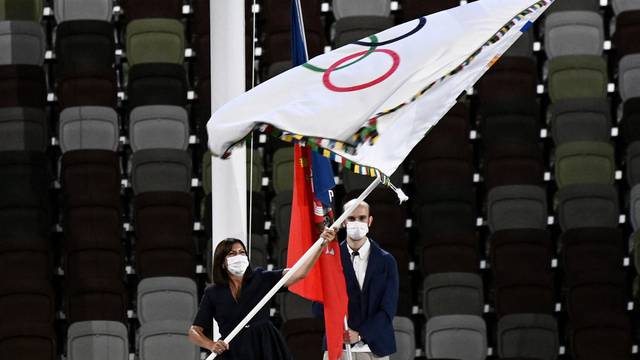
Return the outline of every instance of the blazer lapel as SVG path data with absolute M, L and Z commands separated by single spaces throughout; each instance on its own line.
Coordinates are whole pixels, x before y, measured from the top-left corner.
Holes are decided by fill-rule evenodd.
M 360 289 L 350 256 L 347 247 L 346 241 L 340 245 L 343 270 L 345 273 L 347 281 L 351 283 L 356 289 L 360 290 Z
M 362 289 L 363 293 L 367 289 L 373 275 L 374 274 L 378 273 L 378 268 L 380 267 L 380 263 L 379 258 L 381 254 L 380 250 L 376 243 L 369 239 L 371 245 L 370 250 L 365 276 Z

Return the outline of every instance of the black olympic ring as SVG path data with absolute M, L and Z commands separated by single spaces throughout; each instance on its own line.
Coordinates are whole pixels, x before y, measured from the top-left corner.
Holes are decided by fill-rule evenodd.
M 353 43 L 355 44 L 365 46 L 381 46 L 390 44 L 396 42 L 412 35 L 416 33 L 422 29 L 426 24 L 426 17 L 420 17 L 419 22 L 415 28 L 409 32 L 392 39 L 381 42 L 376 42 L 376 43 L 364 41 L 357 41 Z

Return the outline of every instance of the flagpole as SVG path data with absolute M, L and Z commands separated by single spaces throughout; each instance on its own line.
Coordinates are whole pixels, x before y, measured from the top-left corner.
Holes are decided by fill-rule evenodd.
M 345 351 L 347 354 L 347 360 L 352 360 L 352 356 L 351 347 L 349 343 L 345 343 Z M 345 332 L 349 330 L 348 326 L 347 317 L 345 315 L 344 322 Z
M 233 340 L 244 327 L 271 299 L 297 271 L 311 258 L 319 251 L 324 240 L 320 237 L 295 264 L 287 272 L 280 280 L 245 317 L 229 334 L 223 341 L 228 344 Z M 345 210 L 341 216 L 330 226 L 335 227 L 343 223 L 346 219 L 364 200 L 381 182 L 380 177 L 377 177 L 360 195 L 356 200 L 352 206 Z M 212 352 L 205 360 L 212 360 L 218 355 Z

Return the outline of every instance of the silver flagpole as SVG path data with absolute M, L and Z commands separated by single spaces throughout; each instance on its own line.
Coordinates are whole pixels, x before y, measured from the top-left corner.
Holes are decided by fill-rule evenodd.
M 223 341 L 228 344 L 233 340 L 244 327 L 270 300 L 299 269 L 322 247 L 323 239 L 319 238 L 295 264 L 262 299 L 231 332 Z M 360 195 L 352 206 L 345 211 L 330 227 L 335 227 L 343 223 L 346 219 L 382 181 L 377 177 Z M 217 355 L 212 352 L 205 360 L 213 360 Z

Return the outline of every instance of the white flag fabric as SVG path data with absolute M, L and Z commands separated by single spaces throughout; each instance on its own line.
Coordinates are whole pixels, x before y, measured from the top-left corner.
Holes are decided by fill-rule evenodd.
M 473 85 L 547 8 L 554 0 L 480 0 L 405 23 L 319 56 L 268 81 L 229 102 L 213 114 L 207 125 L 210 149 L 215 156 L 222 156 L 256 126 L 267 124 L 280 137 L 308 143 L 322 151 L 324 155 L 338 160 L 355 172 L 366 175 L 392 174 L 432 126 L 440 120 L 455 103 L 458 96 Z

